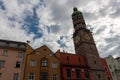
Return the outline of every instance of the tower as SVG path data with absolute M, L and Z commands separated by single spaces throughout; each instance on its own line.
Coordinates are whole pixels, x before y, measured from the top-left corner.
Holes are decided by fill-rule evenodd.
M 105 74 L 104 67 L 103 67 L 98 53 L 95 42 L 94 41 L 92 34 L 89 29 L 86 28 L 86 25 L 83 17 L 82 12 L 78 11 L 76 7 L 74 7 L 72 16 L 73 24 L 75 31 L 73 35 L 73 37 L 75 48 L 76 54 L 83 55 L 86 57 L 88 65 L 90 66 L 91 70 L 91 72 L 92 80 L 107 80 Z

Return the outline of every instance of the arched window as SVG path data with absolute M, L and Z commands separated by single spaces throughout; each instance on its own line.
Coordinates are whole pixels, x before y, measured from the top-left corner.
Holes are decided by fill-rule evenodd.
M 44 58 L 44 59 L 41 60 L 41 66 L 44 67 L 48 66 L 48 60 Z

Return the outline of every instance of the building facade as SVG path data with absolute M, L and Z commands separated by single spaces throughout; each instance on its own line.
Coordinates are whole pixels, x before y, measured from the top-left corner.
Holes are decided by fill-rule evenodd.
M 74 31 L 75 29 L 73 36 L 74 43 L 75 47 L 76 54 L 83 55 L 86 57 L 88 65 L 90 66 L 91 70 L 92 80 L 106 80 L 107 78 L 105 75 L 105 71 L 103 65 L 102 67 L 102 63 L 99 56 L 96 45 L 93 38 L 92 33 L 91 34 L 90 30 L 87 29 L 86 26 L 82 13 L 83 12 L 78 11 L 76 7 L 73 9 L 72 19 L 73 21 Z
M 22 76 L 24 68 L 24 62 L 26 47 L 26 43 L 13 41 L 4 40 L 0 40 L 0 80 L 22 80 Z
M 81 56 L 76 54 L 72 54 L 60 52 L 60 56 L 61 70 L 61 80 L 91 80 L 91 77 L 90 72 L 91 74 L 90 69 L 90 68 L 87 64 L 85 57 L 81 55 Z
M 101 58 L 102 63 L 104 68 L 105 68 L 106 75 L 108 79 L 106 80 L 113 80 L 109 69 L 105 58 Z
M 116 58 L 120 65 L 120 57 L 118 57 Z
M 26 61 L 25 65 L 26 63 L 25 67 L 23 80 L 61 80 L 60 71 L 60 64 L 59 60 L 55 55 L 48 47 L 44 45 L 44 46 L 41 47 L 37 49 L 33 50 L 34 51 L 26 55 L 26 59 L 25 63 Z
M 117 60 L 118 59 L 113 58 L 110 54 L 107 58 L 106 56 L 106 60 L 110 71 L 112 76 L 113 80 L 120 80 L 120 65 Z

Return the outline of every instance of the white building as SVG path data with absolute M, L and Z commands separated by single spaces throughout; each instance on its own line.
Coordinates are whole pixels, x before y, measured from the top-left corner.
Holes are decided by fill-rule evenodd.
M 113 58 L 110 54 L 107 58 L 106 56 L 106 60 L 110 71 L 112 76 L 113 80 L 120 80 L 120 65 L 117 59 Z

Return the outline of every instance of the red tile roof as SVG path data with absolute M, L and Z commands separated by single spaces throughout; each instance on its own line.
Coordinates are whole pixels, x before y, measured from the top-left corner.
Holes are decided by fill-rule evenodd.
M 86 58 L 85 57 L 81 55 L 73 54 L 65 53 L 61 52 L 60 56 L 60 60 L 62 64 L 76 65 L 86 66 L 87 65 Z

